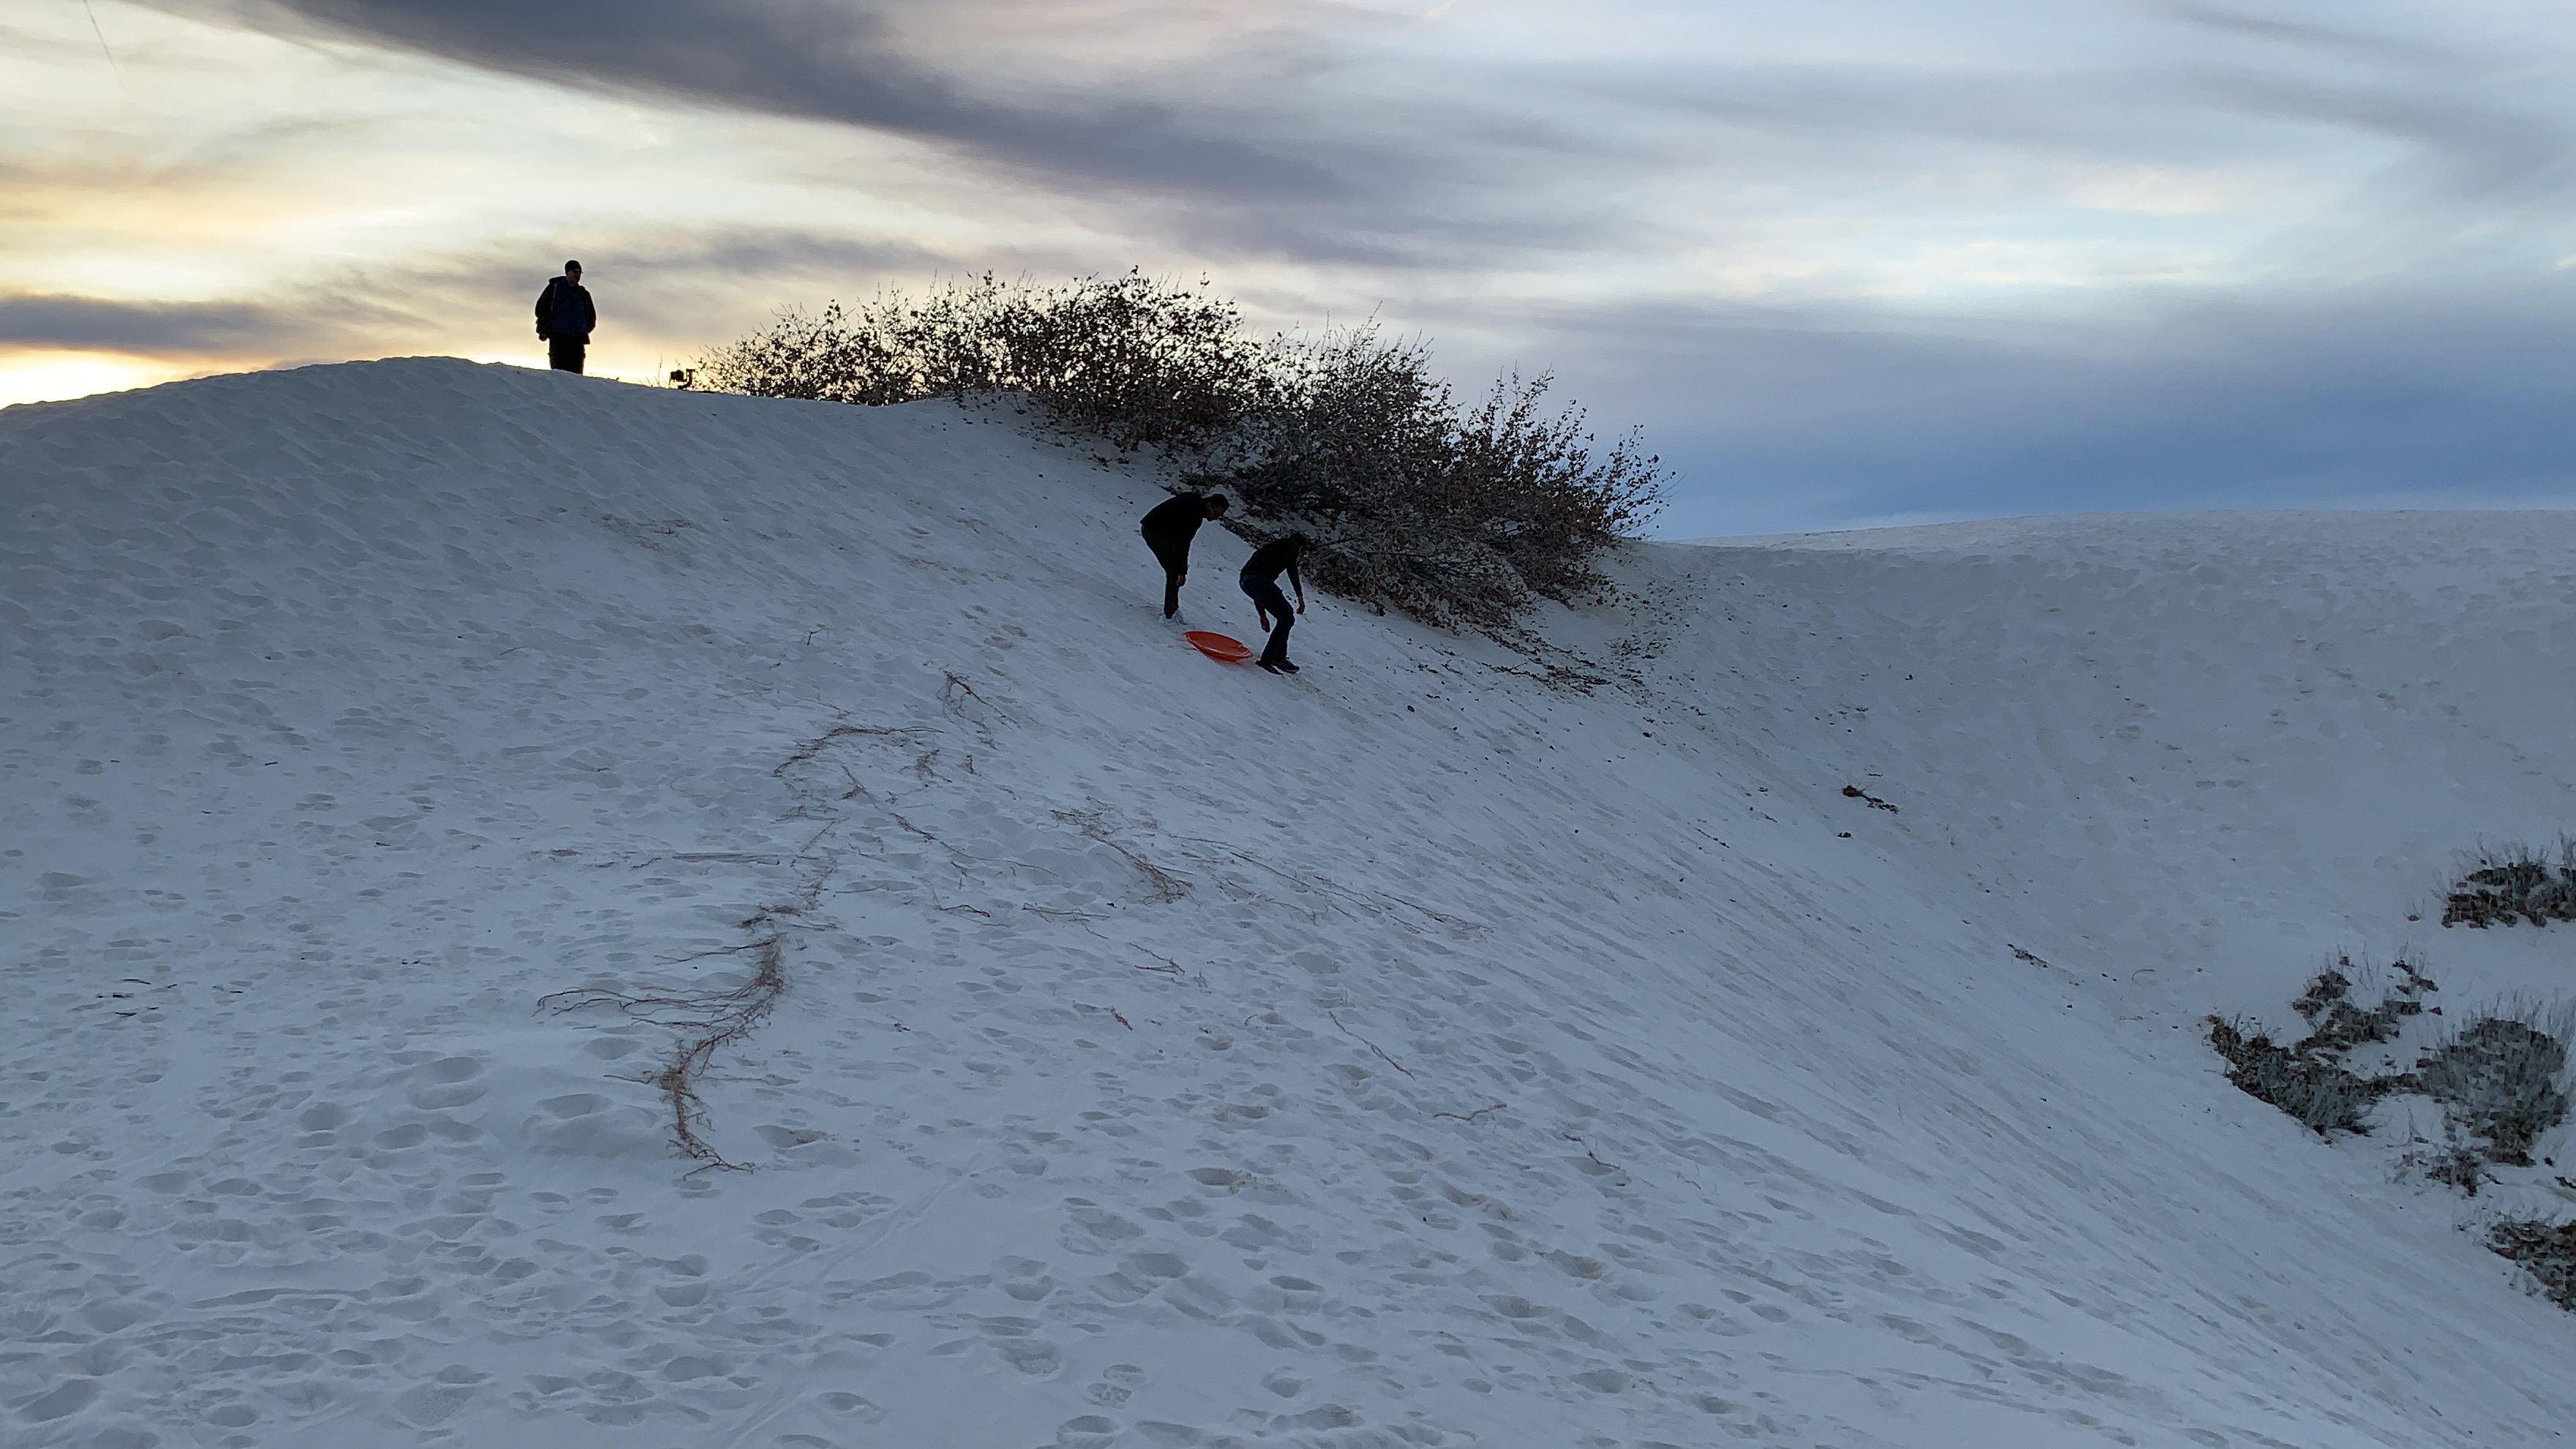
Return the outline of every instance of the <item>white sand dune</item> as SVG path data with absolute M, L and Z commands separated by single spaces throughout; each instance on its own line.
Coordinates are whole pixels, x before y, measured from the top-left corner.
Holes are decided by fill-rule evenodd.
M 1133 528 L 1151 481 L 942 403 L 883 411 L 690 395 L 435 359 L 222 378 L 1 413 L 0 922 L 12 1010 L 0 1035 L 0 1441 L 13 1446 L 1460 1446 L 2532 1445 L 2566 1437 L 2576 1325 L 2462 1226 L 2562 1205 L 2540 1173 L 2472 1200 L 2390 1171 L 2406 1123 L 2329 1146 L 2227 1084 L 2194 1023 L 2211 1010 L 2274 1016 L 2330 950 L 2425 953 L 2447 1003 L 2567 986 L 2576 931 L 2440 932 L 2425 913 L 2463 847 L 2576 824 L 2575 520 L 2559 515 L 2215 515 L 2034 521 L 1638 549 L 1629 607 L 1548 612 L 1549 636 L 1610 682 L 1553 688 L 1523 656 L 1319 599 L 1297 637 L 1297 681 L 1202 660 L 1157 615 L 1159 582 Z M 704 1077 L 705 1139 L 741 1170 L 690 1170 L 652 1082 L 691 1008 L 547 1010 L 555 992 L 697 998 L 747 982 L 771 939 L 786 983 L 776 1011 Z M 1207 531 L 1184 610 L 1248 638 L 1236 540 Z

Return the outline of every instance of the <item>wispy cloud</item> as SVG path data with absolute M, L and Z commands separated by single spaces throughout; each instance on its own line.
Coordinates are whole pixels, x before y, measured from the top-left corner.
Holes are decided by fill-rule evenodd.
M 257 304 L 233 303 L 192 304 L 140 303 L 85 296 L 24 295 L 0 297 L 0 344 L 82 351 L 110 350 L 150 355 L 222 353 L 241 349 L 294 350 L 288 339 L 310 336 L 311 329 L 296 319 Z
M 2334 193 L 2343 264 L 2358 273 L 2392 264 L 2390 240 L 2350 237 L 2377 214 L 2397 223 L 2407 253 L 2445 250 L 2484 207 L 2555 207 L 2567 200 L 2576 106 L 2530 79 L 2530 54 L 2505 34 L 2440 34 L 2429 8 L 2380 10 L 2381 31 L 2326 18 L 2173 0 L 2069 8 L 2041 44 L 1965 2 L 1931 11 L 1861 7 L 1871 44 L 1825 45 L 1792 27 L 1739 42 L 1719 27 L 1662 26 L 1680 45 L 1605 45 L 1557 13 L 1521 14 L 1522 45 L 1460 45 L 1466 24 L 1287 0 L 1148 0 L 1119 7 L 1027 0 L 560 0 L 538 12 L 501 0 L 151 0 L 164 8 L 301 37 L 332 37 L 594 91 L 838 124 L 915 142 L 1057 203 L 1098 229 L 1156 230 L 1236 252 L 1323 265 L 1400 269 L 1585 265 L 1587 252 L 1669 270 L 1674 252 L 1770 231 L 1796 242 L 1855 236 L 1876 254 L 1964 226 L 2096 243 L 2136 231 L 2090 182 L 2117 170 L 2294 176 L 2305 196 L 2235 204 L 2253 225 L 2294 232 L 2320 193 Z M 1824 269 L 1867 289 L 1877 281 L 1830 256 Z M 2331 265 L 2311 231 L 2305 266 Z
M 293 285 L 217 302 L 141 301 L 81 294 L 0 294 L 0 347 L 90 352 L 109 351 L 189 360 L 192 364 L 260 366 L 281 358 L 384 355 L 453 349 L 484 352 L 507 348 L 532 332 L 540 243 L 521 237 L 468 249 L 333 266 L 299 277 Z M 689 335 L 707 322 L 711 276 L 750 275 L 771 282 L 800 277 L 824 291 L 852 275 L 934 276 L 951 260 L 916 246 L 867 242 L 779 227 L 675 231 L 603 238 L 614 283 L 610 320 L 615 329 L 630 336 Z M 736 296 L 736 326 L 757 322 L 768 309 Z
M 332 35 L 417 51 L 514 75 L 870 127 L 956 149 L 973 158 L 1040 176 L 1142 188 L 1293 200 L 1329 197 L 1344 189 L 1332 166 L 1309 151 L 1267 144 L 1248 123 L 1257 111 L 1119 86 L 1082 87 L 1054 77 L 1024 77 L 1009 94 L 970 84 L 957 56 L 925 56 L 907 42 L 897 20 L 903 8 L 822 3 L 818 0 L 559 0 L 538 10 L 501 0 L 168 0 L 169 8 L 205 15 L 215 5 L 246 23 L 291 33 Z M 965 10 L 999 22 L 1011 7 L 958 1 L 943 18 L 952 28 Z M 1239 67 L 1260 57 L 1258 46 L 1205 62 Z
M 2576 17 L 2557 7 L 2402 0 L 1838 0 L 1787 8 L 1618 0 L 1576 10 L 1540 0 L 945 0 L 95 0 L 132 90 L 122 95 L 76 9 L 0 19 L 0 349 L 109 349 L 181 363 L 413 351 L 532 355 L 526 299 L 566 254 L 590 263 L 606 316 L 599 355 L 637 374 L 755 325 L 776 307 L 964 271 L 1203 270 L 1277 323 L 1370 315 L 1436 336 L 1461 367 L 1554 365 L 1610 419 L 1643 418 L 1686 464 L 1707 527 L 2074 506 L 2437 490 L 2432 439 L 2509 491 L 2553 488 L 2559 398 L 2498 358 L 2546 371 L 2576 243 Z

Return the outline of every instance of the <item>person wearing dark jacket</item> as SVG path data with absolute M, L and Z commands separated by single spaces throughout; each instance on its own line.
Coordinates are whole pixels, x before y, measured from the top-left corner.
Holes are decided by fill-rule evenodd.
M 1191 492 L 1177 495 L 1151 509 L 1141 520 L 1141 534 L 1165 571 L 1164 617 L 1170 619 L 1177 613 L 1179 590 L 1186 581 L 1189 550 L 1202 522 L 1221 518 L 1230 504 L 1223 494 Z
M 549 342 L 549 367 L 579 374 L 584 373 L 586 347 L 596 324 L 596 311 L 589 293 L 581 284 L 582 268 L 578 261 L 566 261 L 562 275 L 550 280 L 535 304 L 536 334 Z
M 1257 663 L 1269 672 L 1297 673 L 1298 667 L 1287 659 L 1286 644 L 1294 619 L 1276 580 L 1283 569 L 1296 593 L 1295 613 L 1303 613 L 1306 607 L 1297 563 L 1309 542 L 1303 534 L 1293 533 L 1257 549 L 1242 567 L 1238 584 L 1257 606 L 1263 627 L 1270 631 L 1267 644 Z

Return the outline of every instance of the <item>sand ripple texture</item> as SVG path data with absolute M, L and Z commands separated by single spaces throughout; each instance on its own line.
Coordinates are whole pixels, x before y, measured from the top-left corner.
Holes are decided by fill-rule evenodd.
M 2314 515 L 2078 520 L 1639 549 L 1623 603 L 1548 615 L 1536 656 L 1318 600 L 1293 681 L 1210 664 L 1167 628 L 1133 520 L 1158 493 L 1146 474 L 942 402 L 879 410 L 696 396 L 440 359 L 218 378 L 0 415 L 0 962 L 0 1442 L 21 1446 L 1179 1449 L 1183 1446 L 2416 1446 L 2555 1443 L 2576 1415 L 2575 1326 L 2460 1230 L 2462 1211 L 2225 1086 L 2192 1021 L 2283 1001 L 2329 948 L 2398 949 L 2456 848 L 2576 823 L 2568 747 L 2572 527 L 2559 515 Z M 674 1151 L 664 1066 L 775 958 L 784 994 L 694 1082 L 715 1167 Z M 2459 989 L 2556 989 L 2576 933 L 2434 941 Z M 1183 622 L 1248 636 L 1234 537 L 1204 532 Z

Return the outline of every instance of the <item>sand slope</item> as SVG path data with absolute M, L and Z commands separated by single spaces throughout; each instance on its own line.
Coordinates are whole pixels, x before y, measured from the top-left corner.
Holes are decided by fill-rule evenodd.
M 1 413 L 0 920 L 13 1013 L 0 1035 L 0 1416 L 9 1444 L 723 1446 L 2538 1444 L 2560 1435 L 2576 1324 L 2475 1243 L 2456 1195 L 2391 1181 L 2383 1143 L 2327 1147 L 2226 1085 L 2190 1025 L 2207 1010 L 2280 1010 L 2326 950 L 2429 947 L 2449 1000 L 2561 980 L 2576 933 L 2446 933 L 2409 921 L 2477 836 L 2548 836 L 2568 820 L 2570 520 L 2552 515 L 2260 515 L 2019 523 L 1639 550 L 1632 608 L 1550 613 L 1548 632 L 1609 683 L 1550 688 L 1524 657 L 1318 599 L 1286 682 L 1182 648 L 1133 525 L 1151 482 L 940 403 L 877 411 L 658 392 L 455 361 L 412 360 L 220 379 Z M 773 940 L 786 993 L 702 1084 L 710 1144 L 749 1171 L 688 1171 L 651 1082 L 691 1007 L 545 1009 L 568 990 L 685 1001 L 744 985 Z M 1190 621 L 1249 637 L 1235 540 L 1209 529 L 1185 604 Z

